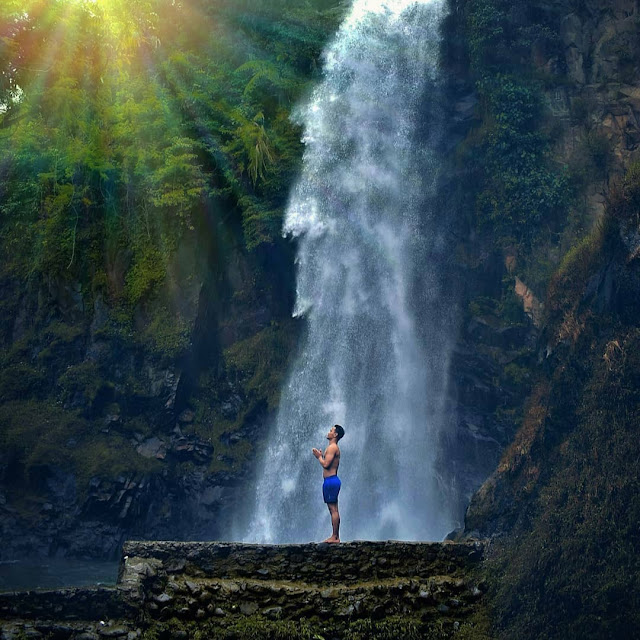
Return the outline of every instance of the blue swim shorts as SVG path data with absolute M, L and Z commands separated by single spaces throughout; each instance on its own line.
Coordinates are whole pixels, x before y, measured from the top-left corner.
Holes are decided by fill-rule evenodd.
M 323 494 L 324 502 L 329 504 L 333 503 L 337 503 L 338 499 L 338 495 L 341 487 L 341 482 L 337 475 L 325 478 L 323 484 Z

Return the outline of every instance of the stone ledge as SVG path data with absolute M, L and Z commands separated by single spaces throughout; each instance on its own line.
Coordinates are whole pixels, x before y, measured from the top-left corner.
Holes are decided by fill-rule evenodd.
M 169 574 L 180 574 L 200 578 L 245 578 L 271 580 L 302 581 L 308 584 L 332 585 L 371 581 L 400 577 L 426 578 L 435 574 L 456 575 L 467 571 L 483 558 L 484 544 L 477 542 L 453 543 L 425 543 L 392 541 L 380 542 L 358 541 L 336 545 L 324 544 L 303 544 L 269 545 L 233 543 L 177 542 L 125 542 L 123 549 L 123 555 L 118 582 L 133 584 L 138 580 L 140 571 L 160 570 Z M 149 563 L 143 561 L 153 561 L 154 570 Z
M 253 625 L 310 625 L 325 637 L 340 638 L 351 624 L 373 621 L 377 624 L 402 620 L 424 629 L 426 636 L 437 627 L 448 638 L 482 610 L 483 586 L 476 571 L 485 553 L 482 542 L 447 543 L 420 543 L 388 541 L 329 544 L 269 545 L 187 542 L 127 542 L 124 546 L 118 581 L 114 588 L 80 588 L 0 594 L 0 639 L 52 636 L 64 640 L 95 640 L 104 637 L 139 639 L 145 629 L 165 639 L 180 631 L 180 637 L 188 638 L 206 635 L 235 638 L 236 630 Z

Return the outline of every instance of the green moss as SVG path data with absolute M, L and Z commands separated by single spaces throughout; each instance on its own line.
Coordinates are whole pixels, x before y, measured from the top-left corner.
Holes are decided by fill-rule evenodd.
M 297 326 L 293 320 L 273 324 L 247 339 L 236 343 L 224 352 L 229 378 L 241 384 L 247 396 L 265 399 L 269 409 L 273 409 L 278 405 L 280 391 L 297 339 Z
M 156 640 L 176 637 L 176 633 L 185 634 L 191 640 L 325 640 L 320 628 L 303 620 L 299 622 L 270 620 L 255 615 L 236 620 L 224 628 L 215 622 L 207 621 L 201 623 L 183 622 L 174 618 L 166 622 L 153 622 L 143 635 L 144 640 Z
M 77 476 L 78 487 L 81 492 L 86 490 L 89 480 L 94 477 L 109 479 L 122 475 L 132 475 L 147 474 L 160 471 L 162 467 L 160 461 L 153 459 L 148 459 L 139 455 L 128 438 L 122 435 L 112 432 L 105 434 L 99 432 L 82 436 L 72 454 L 72 464 Z
M 297 622 L 265 619 L 259 615 L 243 617 L 225 625 L 218 621 L 184 622 L 174 618 L 165 622 L 153 621 L 143 634 L 144 640 L 161 640 L 180 636 L 195 640 L 329 640 L 333 639 L 348 640 L 447 640 L 458 637 L 462 640 L 490 640 L 492 636 L 486 615 L 475 614 L 469 620 L 454 627 L 453 621 L 434 621 L 425 623 L 407 616 L 394 616 L 380 620 L 364 619 L 345 623 L 332 620 L 322 622 L 316 618 Z
M 103 375 L 97 363 L 92 360 L 87 360 L 77 365 L 68 367 L 58 379 L 57 384 L 60 390 L 60 398 L 65 405 L 78 403 L 86 407 L 91 408 L 102 390 L 109 390 L 113 388 L 112 384 L 105 380 Z
M 602 244 L 602 236 L 601 227 L 598 227 L 577 242 L 565 255 L 560 264 L 556 272 L 556 277 L 562 278 L 565 285 L 574 282 L 583 284 L 587 275 L 592 272 L 593 268 L 600 257 L 600 251 Z
M 304 621 L 297 622 L 285 621 L 275 621 L 267 620 L 263 618 L 250 616 L 231 625 L 224 637 L 232 638 L 236 637 L 240 640 L 316 640 L 319 635 L 312 630 L 309 624 Z
M 470 619 L 462 623 L 454 635 L 455 640 L 491 640 L 496 637 L 492 626 L 490 618 L 486 610 L 483 610 L 472 615 Z
M 20 363 L 3 366 L 0 372 L 0 396 L 4 401 L 17 400 L 23 400 L 35 396 L 41 396 L 46 386 L 47 379 L 44 371 L 26 364 Z
M 525 325 L 529 322 L 523 308 L 522 302 L 515 293 L 514 280 L 512 276 L 506 276 L 503 285 L 503 290 L 501 299 L 497 307 L 496 313 L 503 325 Z
M 159 640 L 185 634 L 191 640 L 329 640 L 334 638 L 342 640 L 448 640 L 452 638 L 461 638 L 461 640 L 490 640 L 489 625 L 486 616 L 476 614 L 469 620 L 455 627 L 452 620 L 432 621 L 426 623 L 408 616 L 393 616 L 379 620 L 365 619 L 348 622 L 330 620 L 322 622 L 316 618 L 298 621 L 270 620 L 257 615 L 244 617 L 222 626 L 218 621 L 183 622 L 174 618 L 165 622 L 154 621 L 142 636 L 147 640 Z
M 29 469 L 41 465 L 54 465 L 62 467 L 69 465 L 73 459 L 72 449 L 67 446 L 70 439 L 80 440 L 87 427 L 87 423 L 75 412 L 65 411 L 56 405 L 35 400 L 27 401 L 11 401 L 0 405 L 0 442 L 2 449 L 20 461 L 24 466 L 28 475 Z
M 571 196 L 565 169 L 553 165 L 551 151 L 552 138 L 548 130 L 544 91 L 545 83 L 540 80 L 541 74 L 531 63 L 531 47 L 542 46 L 549 52 L 558 46 L 557 24 L 553 17 L 555 10 L 543 12 L 523 1 L 509 2 L 502 0 L 470 0 L 463 5 L 463 27 L 466 38 L 471 73 L 480 99 L 479 107 L 480 125 L 469 134 L 459 157 L 467 177 L 464 188 L 474 199 L 474 214 L 470 224 L 491 238 L 496 247 L 505 247 L 515 242 L 527 249 L 543 237 L 547 226 L 554 226 L 565 217 Z
M 625 224 L 633 223 L 637 224 L 640 220 L 640 160 L 631 164 L 621 182 L 613 186 L 610 196 L 610 201 L 607 208 L 608 214 L 615 220 Z
M 157 289 L 164 281 L 166 276 L 167 265 L 169 257 L 168 253 L 157 248 L 148 242 L 145 247 L 141 249 L 140 254 L 136 256 L 131 268 L 128 272 L 125 279 L 126 285 L 125 289 L 128 302 L 133 306 Z
M 45 338 L 53 343 L 66 344 L 73 343 L 75 340 L 83 335 L 85 330 L 84 326 L 77 324 L 71 324 L 60 321 L 59 322 L 55 322 L 46 327 L 43 333 Z
M 394 640 L 401 638 L 408 640 L 423 640 L 426 636 L 422 631 L 420 622 L 407 617 L 390 617 L 382 620 L 364 619 L 351 623 L 344 634 L 344 640 Z M 434 639 L 449 637 L 449 635 L 440 635 L 432 632 L 427 636 Z
M 516 363 L 509 363 L 504 368 L 503 373 L 510 386 L 519 386 L 529 381 L 531 377 L 531 368 L 522 366 Z
M 640 469 L 640 452 L 634 426 L 640 419 L 640 382 L 637 368 L 640 333 L 637 329 L 623 337 L 618 335 L 615 345 L 605 352 L 610 358 L 590 360 L 591 376 L 586 385 L 568 376 L 566 368 L 555 376 L 549 422 L 563 421 L 564 438 L 555 437 L 556 447 L 547 446 L 545 459 L 533 462 L 547 469 L 539 482 L 538 492 L 529 510 L 530 526 L 517 528 L 518 535 L 500 543 L 494 566 L 497 602 L 504 637 L 535 638 L 548 636 L 550 630 L 569 639 L 628 637 L 627 630 L 639 625 L 640 547 L 636 524 L 640 515 L 639 485 Z M 566 384 L 578 385 L 578 392 L 565 393 Z
M 95 476 L 111 478 L 121 474 L 151 473 L 161 468 L 158 460 L 149 460 L 138 455 L 128 438 L 117 433 L 102 433 L 97 425 L 85 419 L 76 411 L 68 411 L 51 402 L 30 400 L 6 402 L 0 405 L 0 448 L 9 455 L 10 459 L 18 463 L 23 477 L 14 477 L 11 483 L 18 487 L 31 484 L 33 472 L 42 468 L 55 467 L 76 473 L 78 489 L 81 493 L 86 490 L 90 478 Z
M 43 330 L 40 336 L 48 346 L 40 351 L 38 355 L 39 360 L 43 362 L 48 362 L 57 358 L 60 354 L 64 354 L 65 350 L 75 342 L 83 337 L 85 332 L 85 326 L 78 324 L 70 324 L 59 321 L 50 324 Z
M 28 640 L 28 637 L 24 628 L 20 628 L 15 636 L 14 635 L 15 640 Z
M 91 291 L 95 294 L 102 294 L 100 295 L 108 294 L 109 290 L 109 280 L 107 275 L 104 269 L 98 269 L 94 274 L 91 283 Z
M 196 413 L 194 422 L 182 428 L 185 433 L 195 433 L 206 440 L 214 443 L 215 451 L 209 470 L 212 474 L 219 471 L 238 471 L 252 453 L 253 445 L 245 438 L 229 443 L 229 437 L 245 425 L 260 418 L 277 407 L 281 387 L 297 342 L 298 327 L 292 319 L 275 323 L 252 336 L 233 345 L 223 353 L 226 367 L 224 382 L 212 371 L 206 372 L 200 377 L 197 393 L 190 399 Z
M 471 317 L 478 317 L 495 314 L 497 310 L 497 303 L 495 299 L 487 296 L 479 296 L 471 300 L 468 305 L 468 311 Z
M 547 314 L 552 327 L 558 332 L 558 325 L 563 324 L 566 328 L 558 334 L 563 338 L 575 333 L 574 327 L 576 318 L 574 311 L 578 308 L 589 277 L 595 274 L 604 263 L 607 258 L 607 248 L 611 243 L 616 230 L 614 222 L 610 216 L 606 217 L 589 233 L 572 247 L 565 255 L 550 282 L 548 290 Z
M 508 524 L 508 534 L 497 540 L 488 565 L 500 638 L 562 637 L 571 640 L 632 637 L 640 622 L 640 538 L 636 532 L 640 514 L 640 449 L 636 428 L 640 421 L 640 337 L 637 310 L 637 266 L 628 261 L 627 249 L 619 241 L 619 230 L 640 211 L 640 201 L 633 205 L 637 182 L 631 171 L 612 196 L 604 220 L 567 253 L 550 285 L 547 301 L 549 310 L 548 343 L 555 349 L 548 365 L 544 395 L 530 405 L 509 457 L 504 458 L 494 491 L 493 517 Z M 602 311 L 584 293 L 592 278 L 601 277 L 605 270 L 613 274 L 624 304 L 614 303 Z
M 171 312 L 167 306 L 161 306 L 154 309 L 150 320 L 145 326 L 141 333 L 141 339 L 147 344 L 151 351 L 164 358 L 176 359 L 186 351 L 190 344 L 191 333 L 192 327 L 178 311 Z

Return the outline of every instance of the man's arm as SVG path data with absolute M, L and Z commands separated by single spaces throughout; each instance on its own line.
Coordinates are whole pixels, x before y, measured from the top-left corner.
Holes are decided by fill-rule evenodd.
M 331 444 L 327 449 L 327 450 L 324 456 L 319 449 L 313 449 L 313 453 L 320 463 L 322 467 L 326 469 L 330 467 L 334 459 L 337 449 L 337 445 Z

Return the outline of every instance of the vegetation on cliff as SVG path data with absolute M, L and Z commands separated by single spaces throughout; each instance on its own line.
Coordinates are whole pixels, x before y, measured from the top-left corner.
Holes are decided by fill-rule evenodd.
M 323 45 L 345 8 L 332 0 L 121 1 L 5 0 L 0 9 L 0 494 L 17 518 L 40 524 L 52 510 L 45 499 L 54 468 L 73 472 L 80 497 L 92 489 L 104 501 L 100 483 L 120 476 L 123 496 L 133 476 L 158 477 L 200 465 L 206 474 L 236 474 L 252 453 L 248 429 L 277 405 L 280 383 L 298 335 L 298 324 L 286 318 L 291 296 L 291 249 L 278 237 L 283 207 L 301 158 L 300 130 L 288 119 L 293 103 L 309 90 Z M 590 101 L 574 95 L 560 124 L 550 113 L 549 93 L 569 84 L 560 35 L 561 18 L 586 10 L 584 4 L 489 0 L 452 0 L 448 52 L 477 103 L 471 125 L 452 162 L 458 180 L 450 195 L 465 218 L 458 252 L 470 278 L 466 320 L 478 320 L 479 332 L 532 327 L 512 286 L 518 276 L 545 300 L 538 345 L 475 346 L 493 364 L 491 383 L 509 398 L 490 407 L 505 439 L 519 427 L 497 470 L 472 500 L 466 529 L 497 536 L 488 572 L 492 583 L 496 633 L 504 637 L 631 638 L 639 622 L 639 451 L 636 427 L 640 422 L 640 238 L 640 167 L 636 163 L 608 194 L 607 213 L 594 228 L 584 205 L 586 190 L 608 175 L 613 144 L 594 126 Z M 349 628 L 350 638 L 412 636 L 439 631 L 412 619 L 361 622 Z M 253 618 L 228 631 L 234 637 L 311 637 L 309 626 Z M 620 46 L 620 87 L 638 79 L 632 50 Z M 555 145 L 567 127 L 580 127 L 580 137 L 570 155 Z M 485 618 L 472 627 L 461 627 L 458 638 L 489 634 Z M 168 622 L 158 633 L 197 632 L 181 623 Z
M 639 175 L 634 124 L 619 136 L 608 128 L 608 113 L 634 113 L 635 107 L 619 106 L 616 88 L 627 83 L 637 88 L 637 74 L 625 62 L 636 46 L 626 34 L 634 32 L 632 7 L 608 2 L 606 11 L 576 3 L 506 3 L 488 0 L 454 3 L 454 17 L 466 29 L 463 41 L 450 40 L 455 64 L 471 77 L 480 99 L 474 127 L 460 149 L 463 169 L 472 179 L 460 198 L 467 206 L 471 241 L 464 247 L 486 295 L 469 302 L 470 316 L 483 319 L 490 313 L 506 325 L 514 274 L 534 288 L 544 303 L 545 313 L 539 316 L 540 333 L 535 353 L 517 362 L 529 383 L 521 388 L 515 411 L 509 416 L 518 428 L 496 471 L 473 498 L 466 519 L 466 531 L 486 536 L 496 535 L 489 567 L 493 588 L 495 635 L 506 638 L 632 638 L 637 624 L 638 563 L 637 438 L 640 363 L 637 359 L 640 280 L 638 274 Z M 595 223 L 592 202 L 606 192 L 606 213 Z M 583 85 L 590 72 L 599 84 L 593 91 Z M 593 42 L 579 40 L 592 30 Z M 512 167 L 500 165 L 502 152 Z M 502 288 L 494 284 L 502 271 Z M 523 151 L 522 160 L 509 152 Z
M 551 135 L 545 115 L 544 86 L 554 80 L 532 64 L 531 45 L 549 50 L 557 46 L 558 11 L 546 3 L 506 2 L 491 0 L 472 0 L 463 4 L 466 47 L 470 70 L 480 102 L 481 123 L 460 151 L 460 161 L 472 166 L 470 173 L 474 179 L 474 192 L 467 194 L 474 200 L 472 225 L 492 235 L 497 246 L 522 245 L 525 255 L 539 242 L 546 227 L 558 227 L 566 216 L 569 197 L 566 170 L 555 162 L 551 150 Z
M 580 638 L 633 637 L 638 621 L 640 577 L 638 523 L 640 516 L 638 489 L 640 451 L 636 430 L 640 420 L 640 326 L 638 244 L 637 230 L 640 213 L 640 175 L 636 164 L 612 194 L 605 219 L 583 242 L 570 252 L 551 282 L 548 300 L 547 354 L 544 377 L 530 401 L 522 431 L 506 453 L 497 472 L 473 500 L 469 520 L 489 531 L 509 534 L 497 544 L 493 565 L 499 626 L 505 637 L 538 638 L 553 630 L 553 637 Z
M 290 249 L 280 237 L 282 211 L 301 156 L 300 130 L 289 118 L 293 104 L 310 87 L 324 42 L 337 26 L 344 8 L 332 1 L 180 2 L 152 0 L 141 2 L 4 1 L 0 9 L 0 356 L 0 441 L 9 490 L 24 482 L 40 495 L 49 465 L 76 472 L 81 493 L 90 477 L 159 471 L 158 463 L 136 453 L 136 440 L 171 431 L 179 411 L 208 401 L 212 384 L 247 403 L 213 425 L 211 420 L 184 428 L 217 445 L 219 434 L 259 406 L 273 408 L 277 385 L 287 365 L 293 333 L 287 324 L 293 268 Z M 225 378 L 225 358 L 229 359 L 231 381 Z

